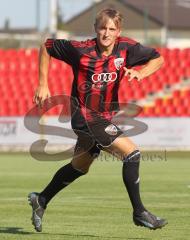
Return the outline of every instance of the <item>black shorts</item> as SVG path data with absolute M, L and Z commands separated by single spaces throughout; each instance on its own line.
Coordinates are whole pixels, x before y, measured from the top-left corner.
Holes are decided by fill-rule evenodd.
M 123 131 L 117 126 L 110 121 L 109 120 L 99 117 L 95 120 L 91 122 L 86 122 L 82 125 L 79 126 L 81 127 L 73 128 L 73 129 L 76 134 L 77 134 L 78 138 L 76 146 L 76 148 L 80 147 L 87 151 L 92 155 L 96 154 L 97 156 L 100 152 L 100 151 L 103 147 L 107 147 L 110 146 L 113 141 L 118 137 L 123 134 Z

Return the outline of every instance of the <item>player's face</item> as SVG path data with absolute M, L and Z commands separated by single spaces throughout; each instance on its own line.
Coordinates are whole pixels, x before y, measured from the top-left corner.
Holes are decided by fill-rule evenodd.
M 99 45 L 103 48 L 112 48 L 114 45 L 117 38 L 119 37 L 121 32 L 119 28 L 115 25 L 114 21 L 110 18 L 109 17 L 105 24 L 98 23 L 96 27 L 95 26 L 95 30 L 97 34 L 97 40 Z

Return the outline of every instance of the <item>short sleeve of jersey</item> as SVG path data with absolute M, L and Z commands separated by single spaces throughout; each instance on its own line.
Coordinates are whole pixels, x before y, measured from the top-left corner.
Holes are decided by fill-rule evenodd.
M 139 43 L 138 43 L 134 45 L 130 45 L 128 48 L 127 60 L 126 63 L 127 63 L 126 66 L 129 67 L 137 66 L 146 64 L 148 61 L 159 57 L 160 55 L 154 48 L 146 47 L 142 45 Z
M 73 66 L 73 65 L 77 64 L 78 57 L 78 53 L 77 51 L 70 42 L 70 41 L 63 39 L 47 39 L 45 43 L 46 48 L 49 55 L 57 59 L 64 61 L 68 64 Z

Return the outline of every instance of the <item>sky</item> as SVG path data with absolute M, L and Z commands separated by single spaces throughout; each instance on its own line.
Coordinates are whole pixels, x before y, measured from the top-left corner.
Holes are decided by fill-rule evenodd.
M 48 26 L 49 3 L 49 0 L 0 0 L 0 28 L 3 28 L 6 19 L 10 19 L 10 27 L 13 28 L 32 27 L 36 27 L 37 17 L 37 10 L 36 12 L 37 1 L 39 1 L 40 9 L 40 29 L 43 29 Z M 64 20 L 67 20 L 92 4 L 94 0 L 59 0 L 59 5 L 62 13 L 64 17 Z

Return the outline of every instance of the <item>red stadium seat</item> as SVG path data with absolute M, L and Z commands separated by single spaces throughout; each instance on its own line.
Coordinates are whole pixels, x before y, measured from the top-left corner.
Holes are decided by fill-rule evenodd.
M 155 116 L 155 107 L 149 106 L 147 108 L 146 106 L 143 110 L 143 113 L 142 113 L 146 118 L 147 116 L 151 117 Z
M 175 116 L 176 114 L 176 107 L 172 105 L 168 105 L 167 107 L 166 105 L 165 111 L 165 115 L 169 117 Z
M 174 100 L 176 98 L 178 98 L 180 97 L 181 91 L 180 90 L 174 90 L 173 93 Z

